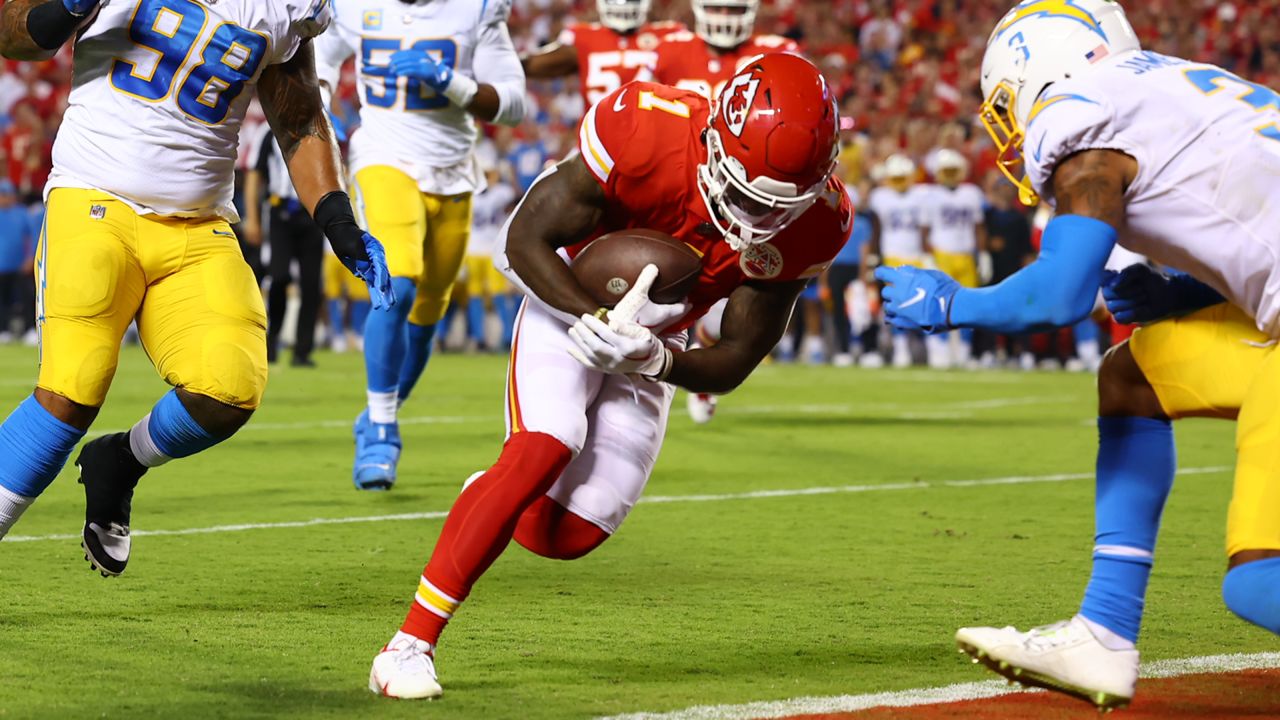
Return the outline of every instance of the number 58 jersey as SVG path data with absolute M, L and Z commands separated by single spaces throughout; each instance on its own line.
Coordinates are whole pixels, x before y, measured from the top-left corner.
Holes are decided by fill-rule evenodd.
M 331 20 L 329 0 L 220 0 L 214 3 L 191 0 L 103 0 L 99 14 L 75 43 L 73 84 L 68 107 L 53 148 L 53 168 L 46 191 L 62 186 L 98 190 L 117 198 L 141 214 L 187 217 L 221 217 L 233 223 L 239 219 L 232 202 L 234 169 L 240 128 L 256 83 L 266 67 L 291 60 L 303 41 L 322 32 Z

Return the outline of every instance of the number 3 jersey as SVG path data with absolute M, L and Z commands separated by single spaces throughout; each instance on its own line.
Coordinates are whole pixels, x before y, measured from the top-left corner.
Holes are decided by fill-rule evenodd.
M 395 167 L 413 178 L 424 192 L 447 195 L 479 190 L 484 179 L 473 156 L 478 127 L 470 114 L 418 80 L 385 75 L 390 57 L 400 50 L 420 49 L 458 73 L 484 83 L 506 86 L 523 103 L 524 75 L 506 26 L 511 0 L 435 0 L 407 3 L 400 0 L 335 0 L 335 21 L 331 29 L 317 40 L 317 62 L 320 78 L 330 88 L 336 87 L 342 63 L 355 54 L 361 125 L 349 141 L 351 172 L 375 165 Z
M 1143 51 L 1110 57 L 1091 71 L 1050 86 L 1029 112 L 1023 150 L 1027 174 L 1034 188 L 1052 204 L 1051 178 L 1056 167 L 1074 153 L 1090 149 L 1121 150 L 1137 160 L 1138 174 L 1126 192 L 1126 226 L 1119 229 L 1121 246 L 1191 274 L 1254 316 L 1259 330 L 1280 338 L 1280 124 L 1280 95 L 1265 87 L 1249 83 L 1217 67 Z
M 331 19 L 329 0 L 221 0 L 215 3 L 190 0 L 105 0 L 98 16 L 75 43 L 73 88 L 53 149 L 53 169 L 46 190 L 65 187 L 99 190 L 119 199 L 139 213 L 184 217 L 221 217 L 233 223 L 239 219 L 233 205 L 233 176 L 240 128 L 255 85 L 266 67 L 291 60 L 303 41 L 322 32 Z

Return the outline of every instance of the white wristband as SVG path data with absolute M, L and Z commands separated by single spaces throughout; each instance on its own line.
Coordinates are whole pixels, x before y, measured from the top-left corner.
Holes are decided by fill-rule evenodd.
M 466 109 L 478 91 L 479 85 L 475 80 L 469 77 L 455 72 L 443 93 L 450 101 L 461 108 Z

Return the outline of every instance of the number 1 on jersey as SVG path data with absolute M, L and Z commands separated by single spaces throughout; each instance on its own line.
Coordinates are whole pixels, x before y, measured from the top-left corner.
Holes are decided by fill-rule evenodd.
M 640 91 L 638 99 L 638 108 L 644 110 L 652 110 L 656 109 L 683 118 L 689 118 L 691 112 L 689 107 L 686 103 L 676 100 L 670 100 L 659 97 L 651 91 Z

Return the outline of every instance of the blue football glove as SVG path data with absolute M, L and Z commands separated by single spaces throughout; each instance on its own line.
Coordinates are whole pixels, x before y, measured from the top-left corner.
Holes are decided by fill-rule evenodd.
M 389 69 L 393 75 L 415 79 L 425 84 L 440 94 L 444 94 L 452 81 L 454 74 L 452 69 L 447 65 L 438 62 L 425 51 L 417 50 L 402 50 L 390 55 Z
M 396 301 L 387 264 L 385 249 L 375 237 L 365 232 L 362 239 L 369 259 L 356 259 L 350 256 L 338 256 L 344 265 L 356 276 L 367 284 L 373 309 L 387 308 L 394 305 Z
M 63 7 L 71 14 L 78 17 L 82 17 L 88 14 L 98 6 L 100 0 L 62 0 Z
M 1148 323 L 1194 311 L 1224 301 L 1220 294 L 1190 276 L 1181 273 L 1163 274 L 1144 264 L 1134 264 L 1119 272 L 1106 270 L 1101 288 L 1108 309 L 1118 322 L 1125 324 Z
M 881 293 L 886 320 L 894 327 L 906 330 L 920 330 L 928 333 L 943 332 L 951 328 L 948 320 L 951 304 L 961 287 L 954 279 L 939 271 L 904 266 L 895 268 L 883 266 L 875 270 L 875 278 L 887 284 Z

